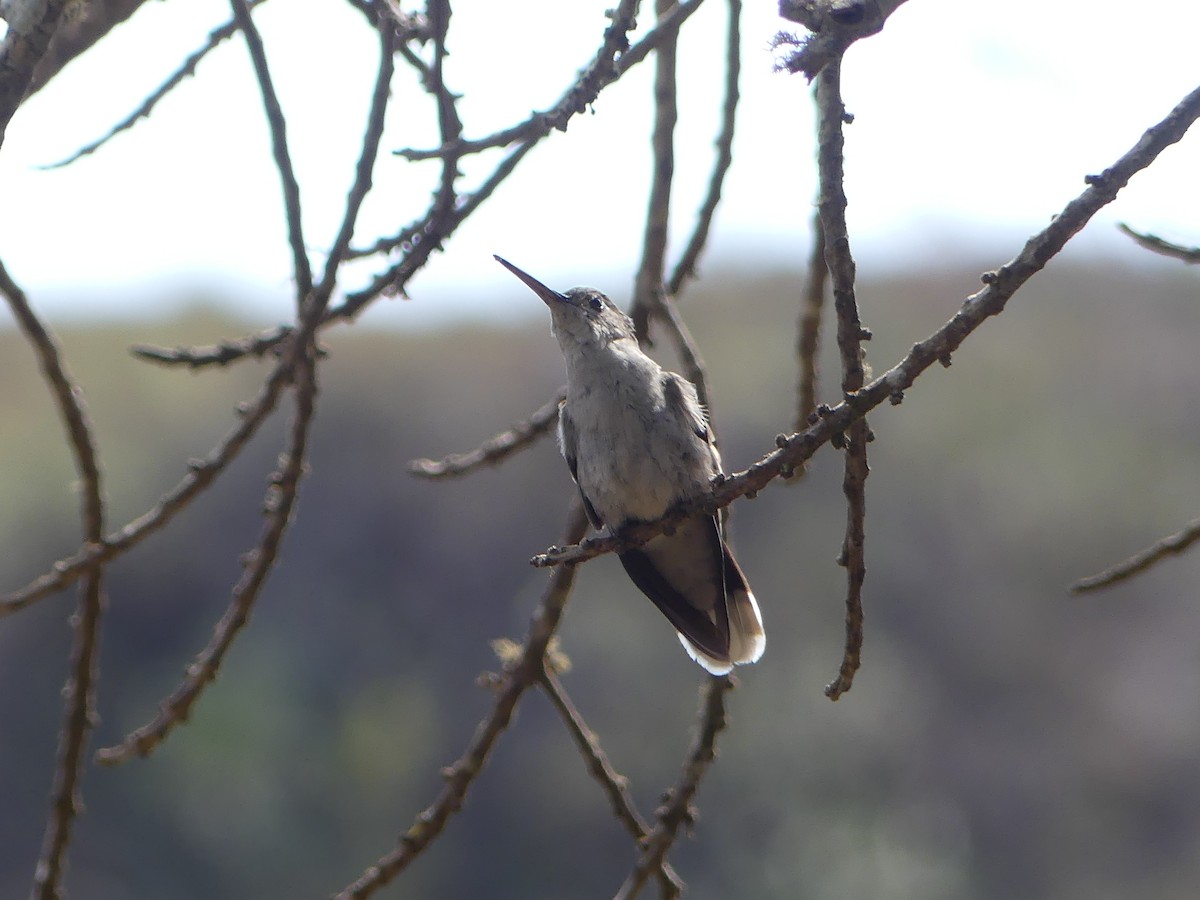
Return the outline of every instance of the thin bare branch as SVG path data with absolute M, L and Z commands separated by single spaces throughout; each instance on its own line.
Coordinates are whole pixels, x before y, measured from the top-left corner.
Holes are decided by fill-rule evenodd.
M 1124 223 L 1119 223 L 1118 228 L 1142 247 L 1156 253 L 1176 259 L 1188 264 L 1200 264 L 1200 247 L 1189 247 L 1171 242 L 1152 234 L 1139 232 Z
M 301 310 L 313 287 L 313 278 L 303 234 L 299 185 L 295 175 L 288 146 L 285 118 L 274 87 L 261 37 L 253 20 L 246 0 L 230 0 L 235 22 L 244 35 L 262 97 L 264 109 L 270 132 L 274 159 L 281 179 L 289 243 L 292 251 L 294 275 L 297 292 L 297 308 Z
M 803 291 L 798 327 L 797 344 L 798 374 L 796 432 L 806 428 L 815 414 L 817 405 L 819 339 L 828 278 L 828 268 L 825 261 L 825 242 L 820 210 L 813 214 L 813 239 Z
M 1076 594 L 1094 591 L 1116 584 L 1147 570 L 1166 557 L 1183 553 L 1200 539 L 1200 519 L 1196 519 L 1186 525 L 1184 529 L 1163 539 L 1116 565 L 1095 575 L 1078 580 L 1070 586 L 1070 591 Z
M 339 900 L 359 900 L 370 896 L 389 883 L 440 835 L 452 815 L 459 811 L 471 786 L 486 764 L 496 741 L 510 723 L 517 705 L 526 691 L 538 683 L 544 670 L 547 647 L 558 626 L 575 577 L 575 567 L 562 567 L 555 571 L 532 618 L 528 635 L 519 658 L 505 668 L 496 686 L 496 701 L 488 714 L 479 724 L 470 742 L 458 760 L 443 771 L 445 785 L 436 800 L 417 816 L 412 826 L 401 836 L 399 844 L 336 895 Z M 564 537 L 567 542 L 577 542 L 587 530 L 587 523 L 580 501 L 572 502 Z
M 696 277 L 696 266 L 706 244 L 716 210 L 719 204 L 725 178 L 732 163 L 732 148 L 735 132 L 737 107 L 739 99 L 740 55 L 741 44 L 740 23 L 742 8 L 741 0 L 728 0 L 728 21 L 725 60 L 725 79 L 721 126 L 716 142 L 717 151 L 707 192 L 697 217 L 696 225 L 674 270 L 667 282 L 666 293 L 677 299 L 686 280 Z
M 615 896 L 615 900 L 633 900 L 651 873 L 664 862 L 665 856 L 675 841 L 680 827 L 685 825 L 690 828 L 696 817 L 691 804 L 701 781 L 715 757 L 716 736 L 726 727 L 725 695 L 735 683 L 731 676 L 710 676 L 703 689 L 696 733 L 684 763 L 681 775 L 675 785 L 666 792 L 664 802 L 656 811 L 657 825 L 642 843 L 641 855 L 630 874 Z
M 648 836 L 650 828 L 638 811 L 628 790 L 628 779 L 616 772 L 600 745 L 595 733 L 590 729 L 562 685 L 552 667 L 546 666 L 543 671 L 540 684 L 559 713 L 585 761 L 589 771 L 601 786 L 611 805 L 615 816 L 626 828 L 634 839 L 640 841 Z M 682 892 L 684 885 L 669 863 L 662 859 L 657 872 L 663 896 L 678 897 Z
M 674 297 L 669 295 L 661 295 L 657 321 L 665 327 L 680 357 L 681 367 L 685 376 L 696 388 L 699 401 L 708 413 L 710 427 L 715 436 L 716 430 L 712 409 L 712 396 L 708 384 L 707 371 L 698 347 L 686 323 L 680 314 Z
M 242 557 L 243 575 L 233 589 L 231 603 L 215 628 L 210 642 L 187 669 L 185 679 L 160 705 L 160 712 L 153 720 L 130 733 L 117 745 L 103 748 L 96 753 L 96 762 L 110 766 L 118 765 L 135 756 L 145 757 L 154 751 L 177 726 L 185 721 L 205 687 L 215 679 L 225 655 L 245 624 L 276 559 L 296 501 L 300 479 L 306 470 L 305 457 L 315 406 L 317 388 L 314 359 L 310 348 L 301 344 L 288 353 L 296 374 L 296 408 L 290 430 L 288 445 L 277 470 L 270 476 L 271 486 L 264 504 L 265 526 L 256 547 Z M 311 328 L 297 334 L 300 339 L 311 339 Z
M 278 328 L 230 341 L 224 340 L 215 345 L 208 346 L 167 348 L 141 344 L 130 347 L 131 354 L 146 361 L 169 367 L 180 366 L 196 369 L 214 365 L 222 367 L 247 357 L 261 358 L 277 353 L 281 339 L 290 333 L 291 326 L 287 326 L 285 331 Z
M 967 298 L 948 323 L 917 344 L 892 368 L 834 407 L 817 407 L 818 420 L 801 433 L 776 437 L 776 448 L 741 473 L 719 479 L 711 492 L 653 522 L 641 523 L 623 530 L 620 537 L 598 536 L 569 547 L 553 547 L 529 560 L 535 567 L 574 564 L 596 556 L 641 545 L 665 529 L 699 513 L 711 513 L 744 496 L 751 497 L 776 478 L 804 463 L 819 449 L 883 402 L 901 403 L 905 392 L 933 364 L 950 365 L 951 355 L 985 320 L 1002 312 L 1009 299 L 1077 234 L 1100 209 L 1112 202 L 1133 175 L 1150 165 L 1166 148 L 1179 141 L 1200 114 L 1200 87 L 1185 97 L 1162 121 L 1148 129 L 1136 144 L 1101 174 L 1085 177 L 1086 189 L 1068 204 L 1045 228 L 1031 237 L 1013 260 L 981 277 L 986 287 Z
M 530 137 L 510 152 L 475 191 L 459 196 L 453 209 L 439 216 L 440 228 L 434 225 L 436 206 L 394 238 L 383 239 L 367 250 L 349 251 L 347 258 L 401 248 L 404 256 L 362 288 L 348 294 L 343 301 L 326 312 L 320 325 L 352 319 L 374 300 L 386 293 L 402 295 L 408 282 L 462 222 L 481 205 L 512 172 L 539 140 L 555 128 L 565 128 L 567 120 L 590 105 L 601 90 L 638 62 L 663 39 L 671 35 L 700 4 L 701 0 L 681 4 L 641 41 L 615 61 L 613 57 L 628 43 L 625 34 L 632 26 L 637 2 L 625 0 L 617 10 L 610 26 L 605 33 L 605 43 L 594 61 L 579 77 L 553 111 L 538 119 L 536 128 L 526 123 L 503 141 L 489 146 L 508 145 L 526 132 Z M 282 326 L 246 342 L 247 352 L 263 352 L 288 338 L 292 326 Z M 206 354 L 180 349 L 172 352 L 187 365 L 192 354 L 207 362 Z M 222 355 L 222 363 L 230 361 L 241 342 L 229 345 Z M 456 154 L 472 152 L 465 142 L 443 152 Z M 444 153 L 439 149 L 421 158 L 433 158 Z
M 395 29 L 382 26 L 379 30 L 380 48 L 380 59 L 360 155 L 356 167 L 356 175 L 348 195 L 341 225 L 328 255 L 321 280 L 315 289 L 310 302 L 323 310 L 327 306 L 337 281 L 338 270 L 347 257 L 361 206 L 372 187 L 373 170 L 376 162 L 390 96 L 390 86 L 394 70 L 394 58 L 397 42 Z
M 528 419 L 518 422 L 509 429 L 490 438 L 479 447 L 465 454 L 451 454 L 438 461 L 424 458 L 411 461 L 408 466 L 410 474 L 429 479 L 443 479 L 463 476 L 485 466 L 496 465 L 533 443 L 554 428 L 558 420 L 558 409 L 566 395 L 565 385 L 546 403 L 535 411 Z
M 67 166 L 81 158 L 94 153 L 119 133 L 130 129 L 141 119 L 148 118 L 155 107 L 168 93 L 189 77 L 193 76 L 199 63 L 214 49 L 237 32 L 239 26 L 232 20 L 210 32 L 205 43 L 185 59 L 179 68 L 174 72 L 131 114 L 116 124 L 101 137 L 82 147 L 64 159 L 41 167 L 48 170 Z M 249 8 L 255 8 L 266 0 L 249 0 Z
M 188 473 L 173 489 L 159 499 L 154 507 L 97 543 L 86 543 L 75 553 L 54 563 L 49 572 L 38 577 L 24 587 L 0 597 L 0 619 L 72 584 L 95 563 L 109 560 L 126 552 L 166 525 L 217 478 L 240 453 L 275 409 L 282 391 L 292 381 L 293 369 L 281 358 L 256 397 L 239 407 L 240 422 L 204 457 L 188 460 Z
M 655 116 L 651 140 L 652 150 L 652 175 L 647 206 L 640 266 L 636 275 L 632 304 L 629 311 L 639 343 L 649 344 L 650 317 L 662 315 L 667 242 L 670 219 L 670 197 L 674 174 L 674 131 L 678 117 L 676 73 L 678 32 L 662 40 L 657 49 L 653 92 Z M 674 0 L 655 0 L 655 12 L 660 21 L 672 8 Z
M 421 150 L 408 148 L 395 152 L 408 160 L 435 159 L 452 153 L 461 156 L 515 143 L 540 140 L 554 130 L 565 131 L 570 120 L 593 103 L 599 92 L 643 60 L 664 41 L 671 40 L 685 20 L 700 7 L 703 0 L 690 0 L 680 3 L 637 43 L 629 47 L 627 32 L 632 29 L 638 5 L 637 0 L 622 0 L 604 34 L 604 41 L 592 60 L 558 101 L 548 109 L 533 113 L 522 122 L 479 139 L 461 139 L 453 145 Z
M 59 739 L 50 806 L 31 896 L 43 900 L 55 900 L 61 896 L 61 884 L 73 825 L 80 811 L 79 792 L 87 738 L 96 721 L 94 687 L 96 682 L 100 623 L 104 608 L 103 565 L 97 561 L 87 569 L 72 623 L 74 629 L 67 680 L 63 690 L 64 720 Z M 84 542 L 99 543 L 104 531 L 104 503 L 98 454 L 81 391 L 65 368 L 55 340 L 34 311 L 27 298 L 0 261 L 0 287 L 20 327 L 36 353 L 42 372 L 63 420 L 81 482 L 81 519 Z
M 815 94 L 818 120 L 818 162 L 819 184 L 818 209 L 821 221 L 826 265 L 830 275 L 837 323 L 837 341 L 841 359 L 843 396 L 850 397 L 862 388 L 865 380 L 863 341 L 871 337 L 860 321 L 855 289 L 856 268 L 851 252 L 845 213 L 847 201 L 844 191 L 844 124 L 848 120 L 840 90 L 841 58 L 834 58 L 823 67 L 817 77 Z M 863 629 L 862 589 L 865 577 L 865 483 L 869 473 L 866 448 L 871 436 L 866 418 L 857 418 L 845 432 L 843 490 L 847 503 L 847 525 L 838 563 L 847 569 L 845 647 L 837 678 L 826 687 L 826 695 L 835 700 L 850 688 L 860 663 Z
M 433 210 L 424 219 L 420 231 L 414 235 L 404 256 L 386 271 L 376 276 L 366 288 L 348 294 L 343 302 L 329 310 L 324 321 L 328 322 L 340 319 L 352 319 L 369 303 L 386 293 L 403 295 L 408 282 L 424 265 L 434 250 L 440 247 L 459 225 L 480 206 L 511 173 L 536 143 L 520 144 L 500 162 L 492 173 L 474 192 L 460 196 L 459 202 L 451 212 L 442 218 L 441 230 L 432 228 Z

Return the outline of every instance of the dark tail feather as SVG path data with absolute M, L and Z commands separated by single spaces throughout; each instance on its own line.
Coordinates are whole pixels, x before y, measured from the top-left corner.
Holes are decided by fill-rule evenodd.
M 673 535 L 657 537 L 642 547 L 620 554 L 621 562 L 634 583 L 659 609 L 676 629 L 685 648 L 695 661 L 714 674 L 727 674 L 734 665 L 756 661 L 763 652 L 765 641 L 760 612 L 743 573 L 721 538 L 715 517 L 684 522 Z

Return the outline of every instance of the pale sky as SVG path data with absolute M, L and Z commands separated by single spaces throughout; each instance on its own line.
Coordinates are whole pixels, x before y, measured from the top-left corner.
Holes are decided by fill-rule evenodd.
M 847 131 L 847 184 L 851 233 L 861 273 L 916 265 L 963 251 L 999 265 L 1083 187 L 1083 176 L 1109 165 L 1200 81 L 1200 2 L 1160 0 L 1146 16 L 1115 0 L 908 0 L 880 34 L 856 45 L 846 58 L 842 88 L 855 121 Z M 272 322 L 289 314 L 289 269 L 279 185 L 244 44 L 239 38 L 222 46 L 145 121 L 66 170 L 38 170 L 98 136 L 130 111 L 230 13 L 225 1 L 151 2 L 20 109 L 0 150 L 0 259 L 50 316 L 142 315 L 177 295 L 177 282 L 232 288 L 249 313 Z M 594 110 L 548 138 L 410 285 L 411 302 L 376 303 L 363 321 L 423 324 L 455 316 L 511 315 L 497 300 L 515 290 L 490 257 L 498 251 L 557 287 L 593 283 L 625 301 L 639 250 L 649 164 L 648 64 L 602 94 Z M 798 266 L 807 251 L 815 178 L 810 90 L 802 77 L 773 73 L 769 39 L 783 26 L 773 1 L 747 0 L 743 25 L 742 100 L 735 158 L 705 261 L 709 270 L 733 261 L 777 268 Z M 326 246 L 337 226 L 358 149 L 376 58 L 375 39 L 341 0 L 272 0 L 257 13 L 282 98 L 302 190 L 307 237 L 314 249 Z M 457 93 L 468 138 L 489 133 L 553 102 L 593 52 L 612 2 L 455 0 L 447 79 Z M 720 101 L 725 12 L 722 0 L 709 0 L 683 29 L 675 202 L 677 252 L 708 180 Z M 1167 152 L 1077 239 L 1084 249 L 1137 256 L 1113 226 L 1119 220 L 1185 244 L 1200 244 L 1200 135 L 1193 134 Z M 400 63 L 373 196 L 360 219 L 360 242 L 394 232 L 424 211 L 438 164 L 408 164 L 386 151 L 434 142 L 430 102 Z M 345 285 L 358 287 L 380 264 L 349 271 Z

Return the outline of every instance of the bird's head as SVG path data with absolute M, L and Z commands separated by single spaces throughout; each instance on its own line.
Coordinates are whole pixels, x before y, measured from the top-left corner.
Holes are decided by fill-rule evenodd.
M 564 352 L 581 345 L 604 345 L 620 339 L 634 339 L 633 321 L 603 293 L 593 288 L 576 287 L 563 292 L 555 291 L 499 256 L 495 256 L 496 260 L 512 272 L 545 302 L 551 313 L 553 330 Z

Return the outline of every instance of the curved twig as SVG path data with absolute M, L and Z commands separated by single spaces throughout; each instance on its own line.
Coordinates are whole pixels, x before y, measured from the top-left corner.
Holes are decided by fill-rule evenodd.
M 96 683 L 100 620 L 104 609 L 103 564 L 96 561 L 86 569 L 76 614 L 72 618 L 74 632 L 68 677 L 63 690 L 64 720 L 59 739 L 50 808 L 33 884 L 32 897 L 58 900 L 72 826 L 79 812 L 79 787 L 87 737 L 95 721 L 94 687 Z M 92 543 L 100 542 L 104 527 L 104 503 L 97 449 L 81 393 L 67 372 L 53 337 L 33 310 L 26 297 L 0 261 L 0 293 L 4 294 L 19 324 L 38 357 L 43 374 L 63 420 L 81 480 L 81 519 L 84 541 Z
M 1200 247 L 1189 247 L 1171 242 L 1152 234 L 1137 231 L 1124 223 L 1119 223 L 1118 228 L 1142 247 L 1156 253 L 1190 264 L 1200 264 Z

